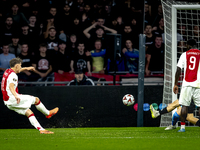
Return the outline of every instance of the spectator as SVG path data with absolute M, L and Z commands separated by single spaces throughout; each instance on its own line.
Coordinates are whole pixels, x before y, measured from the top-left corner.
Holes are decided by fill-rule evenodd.
M 21 3 L 23 4 L 20 6 L 21 10 L 22 13 L 23 11 L 23 13 L 27 19 L 28 17 L 31 13 L 31 11 L 30 7 L 31 9 L 30 4 L 30 0 L 23 0 Z
M 187 41 L 180 41 L 178 42 L 177 51 L 177 58 L 181 58 L 180 57 L 182 53 L 187 51 L 186 42 Z
M 145 69 L 146 75 L 150 75 L 150 72 L 153 71 L 164 71 L 164 44 L 162 42 L 162 37 L 157 35 L 155 38 L 155 42 L 152 45 L 151 44 L 147 50 L 147 52 L 146 56 L 147 60 Z
M 68 86 L 77 85 L 75 86 L 84 85 L 90 85 L 94 86 L 95 85 L 93 81 L 87 77 L 85 75 L 83 71 L 79 69 L 78 68 L 75 72 L 75 79 L 69 82 L 68 85 Z
M 107 31 L 115 34 L 118 32 L 105 26 L 103 26 L 104 22 L 104 20 L 102 19 L 98 19 L 98 22 L 95 23 L 89 27 L 84 30 L 83 32 L 88 39 L 89 39 L 91 44 L 95 44 L 93 43 L 98 39 L 102 41 L 102 47 L 105 48 L 105 31 Z M 88 33 L 92 30 L 90 29 L 94 29 L 95 27 L 96 29 L 94 34 Z
M 84 43 L 80 42 L 79 41 L 78 48 L 78 52 L 74 54 L 74 55 L 71 60 L 70 66 L 71 70 L 70 73 L 72 73 L 75 71 L 73 70 L 80 69 L 84 71 L 84 72 L 88 72 L 88 75 L 91 76 L 91 66 L 90 61 L 91 63 L 91 59 L 88 55 L 87 57 L 85 53 L 85 48 Z
M 0 37 L 1 39 L 0 43 L 1 42 L 3 43 L 7 42 L 5 43 L 10 43 L 12 42 L 12 38 L 13 34 L 14 34 L 16 33 L 18 29 L 14 26 L 13 22 L 13 18 L 10 16 L 8 16 L 5 21 L 5 25 L 2 26 L 0 34 L 1 33 Z
M 19 37 L 17 35 L 13 35 L 12 39 L 12 43 L 9 44 L 9 52 L 15 55 L 16 57 L 20 55 L 19 54 L 21 53 L 21 45 L 19 43 Z
M 41 32 L 40 30 L 42 30 L 42 27 L 41 29 L 38 25 L 37 27 L 36 21 L 37 23 L 37 19 L 35 15 L 30 15 L 29 20 L 29 25 L 28 23 L 29 29 L 29 31 L 30 35 L 35 37 L 36 40 L 39 36 Z
M 28 24 L 28 20 L 26 18 L 23 13 L 19 12 L 19 8 L 17 4 L 13 4 L 11 8 L 12 12 L 7 14 L 7 16 L 11 16 L 13 19 L 14 23 L 15 23 L 19 26 L 21 26 L 25 24 Z
M 35 69 L 35 74 L 33 80 L 34 81 L 39 80 L 37 79 L 42 78 L 43 81 L 46 80 L 47 76 L 49 76 L 52 71 L 52 67 L 49 55 L 46 53 L 47 49 L 47 45 L 44 43 L 45 44 L 40 44 L 39 47 L 39 51 L 40 53 L 34 57 L 33 62 L 32 60 L 32 65 Z
M 29 48 L 27 43 L 22 43 L 21 54 L 20 52 L 19 57 L 22 61 L 22 67 L 27 67 L 32 66 L 32 56 L 29 52 Z M 19 80 L 24 81 L 32 81 L 31 76 L 32 78 L 33 72 L 26 70 L 24 71 L 19 73 L 18 76 Z
M 196 40 L 197 44 L 200 42 L 200 37 L 199 39 L 200 34 L 199 25 L 195 25 L 194 24 L 193 28 L 192 32 L 193 30 L 192 34 L 192 38 Z
M 56 31 L 55 27 L 51 27 L 50 29 L 49 27 L 49 33 L 48 38 L 45 39 L 45 43 L 47 44 L 47 53 L 49 53 L 52 57 L 54 55 L 57 50 L 58 52 L 58 45 L 60 41 L 61 43 L 61 41 L 56 35 Z
M 149 24 L 147 24 L 145 28 L 146 41 L 145 45 L 146 47 L 146 50 L 150 44 L 151 45 L 154 41 L 155 36 L 154 35 L 152 32 L 152 26 Z
M 70 35 L 72 35 L 72 34 L 76 35 L 78 39 L 83 39 L 85 37 L 83 33 L 83 27 L 84 29 L 83 25 L 84 26 L 81 22 L 79 17 L 74 17 L 73 23 L 71 28 L 70 31 Z
M 53 15 L 52 14 L 48 14 L 46 19 L 46 23 L 45 21 L 43 29 L 44 39 L 48 38 L 49 34 L 50 27 L 51 28 L 53 28 L 54 27 L 55 29 L 55 25 L 54 20 L 55 22 Z
M 178 37 L 182 37 L 183 42 L 184 41 L 187 41 L 188 39 L 187 40 L 186 30 L 186 26 L 184 25 L 179 25 L 178 27 L 177 39 L 180 39 Z M 182 40 L 178 40 L 180 41 Z
M 71 6 L 70 8 L 69 4 L 65 4 L 63 8 L 63 11 L 61 13 L 61 17 L 59 17 L 63 19 L 61 21 L 60 19 L 60 24 L 63 31 L 67 36 L 69 36 L 71 32 L 70 33 L 71 28 L 71 24 L 73 21 L 72 22 L 73 18 L 71 10 Z
M 151 24 L 152 23 L 151 12 L 151 5 L 150 5 L 147 3 L 145 3 L 145 23 L 147 24 Z
M 120 17 L 117 18 L 113 18 L 111 19 L 111 23 L 110 28 L 111 28 L 117 31 L 118 34 L 121 34 L 123 30 L 123 28 L 122 21 L 120 25 L 119 22 L 116 20 L 120 20 L 118 18 Z
M 75 34 L 71 34 L 73 35 L 70 35 L 70 39 L 68 43 L 67 41 L 67 47 L 69 50 L 70 56 L 74 55 L 75 52 L 77 52 L 77 45 L 78 41 L 77 40 L 77 36 Z
M 22 31 L 20 35 L 20 41 L 18 42 L 22 43 L 26 43 L 31 47 L 35 45 L 35 44 L 39 44 L 36 42 L 38 40 L 31 36 L 31 34 L 29 32 L 29 28 L 28 24 L 24 24 L 21 28 Z
M 153 29 L 154 34 L 158 35 L 162 35 L 164 32 L 164 20 L 162 17 L 159 21 L 159 22 L 158 26 L 154 26 Z
M 106 53 L 106 49 L 102 49 L 102 45 L 101 40 L 96 40 L 95 43 L 95 50 L 93 50 L 90 52 L 86 52 L 86 56 L 91 56 L 92 58 L 92 66 L 93 70 L 92 68 L 93 71 L 91 72 L 98 73 L 104 74 L 106 70 L 106 66 L 107 64 L 105 58 L 104 58 Z
M 139 38 L 137 32 L 133 32 L 133 31 L 130 24 L 125 24 L 124 26 L 124 30 L 122 34 L 122 43 L 123 43 L 122 47 L 125 47 L 126 40 L 130 39 L 132 41 L 133 47 L 138 48 Z
M 70 59 L 69 52 L 66 51 L 66 43 L 63 41 L 62 40 L 59 44 L 59 49 L 55 56 L 54 55 L 55 61 L 54 59 L 53 68 L 54 72 L 58 72 L 59 74 L 63 74 L 65 72 L 69 72 L 70 70 Z
M 151 18 L 155 18 L 153 20 L 152 27 L 154 27 L 159 26 L 159 22 L 161 19 L 162 17 L 163 19 L 163 13 L 162 6 L 163 5 L 159 4 L 157 10 L 157 14 L 153 17 Z M 152 29 L 155 30 L 157 29 Z
M 9 46 L 5 44 L 4 44 L 2 48 L 3 53 L 1 54 L 0 55 L 0 74 L 4 74 L 3 73 L 6 69 L 10 67 L 9 62 L 11 59 L 15 58 L 15 55 L 10 53 L 9 52 Z
M 122 51 L 125 57 L 126 67 L 128 69 L 129 73 L 135 73 L 133 72 L 138 71 L 138 65 L 139 51 L 136 49 L 135 49 L 132 47 L 133 45 L 131 41 L 132 40 L 126 40 L 126 45 L 125 49 L 124 47 Z

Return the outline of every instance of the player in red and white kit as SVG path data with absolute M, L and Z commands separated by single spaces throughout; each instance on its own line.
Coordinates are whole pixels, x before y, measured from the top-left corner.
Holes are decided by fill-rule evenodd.
M 182 105 L 181 114 L 181 129 L 177 132 L 185 132 L 185 123 L 188 111 L 188 105 L 189 107 L 192 99 L 197 107 L 199 107 L 199 114 L 200 112 L 200 64 L 200 49 L 199 51 L 196 47 L 196 41 L 193 39 L 191 39 L 187 41 L 187 49 L 189 50 L 183 53 L 182 54 L 178 62 L 175 77 L 175 81 L 173 89 L 173 91 L 176 95 L 178 92 L 178 83 L 179 77 L 181 73 L 181 69 L 184 69 L 184 77 L 183 81 L 180 95 L 179 100 L 179 104 Z
M 34 115 L 34 114 L 30 109 L 31 105 L 35 104 L 36 108 L 45 115 L 46 115 L 46 118 L 50 118 L 58 112 L 58 108 L 57 107 L 49 111 L 46 108 L 42 103 L 38 97 L 30 96 L 32 95 L 26 95 L 20 94 L 19 95 L 17 85 L 18 87 L 18 78 L 17 73 L 20 73 L 21 71 L 28 70 L 33 70 L 36 68 L 32 67 L 27 67 L 21 68 L 21 66 L 22 60 L 19 58 L 15 58 L 10 60 L 10 69 L 8 69 L 4 72 L 1 84 L 1 89 L 3 97 L 4 103 L 9 109 L 14 111 L 18 113 L 18 114 L 25 115 L 27 116 L 30 122 L 35 128 L 39 130 L 41 134 L 53 134 L 53 132 L 46 130 L 41 126 Z

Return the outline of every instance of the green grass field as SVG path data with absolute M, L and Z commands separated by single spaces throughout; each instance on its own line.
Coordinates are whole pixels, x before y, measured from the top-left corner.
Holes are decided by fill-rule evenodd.
M 196 127 L 186 127 L 186 133 L 177 133 L 178 129 L 169 131 L 164 131 L 164 128 L 158 127 L 151 127 L 153 128 L 146 127 L 140 128 L 136 127 L 132 127 L 126 128 L 121 128 L 54 128 L 48 130 L 56 132 L 52 135 L 47 135 L 41 134 L 35 129 L 0 129 L 0 150 L 118 150 L 149 149 L 163 150 L 182 149 L 195 150 L 200 149 L 200 128 Z

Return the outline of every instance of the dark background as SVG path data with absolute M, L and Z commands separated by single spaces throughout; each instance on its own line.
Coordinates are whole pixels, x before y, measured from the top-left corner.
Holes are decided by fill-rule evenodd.
M 43 87 L 37 86 L 35 87 L 19 87 L 19 93 L 33 95 L 39 97 L 40 99 L 47 108 L 48 109 L 52 109 L 56 106 L 60 108 L 59 112 L 54 116 L 50 119 L 46 119 L 45 116 L 36 109 L 33 105 L 31 109 L 42 126 L 46 128 L 53 128 L 86 127 L 137 127 L 137 112 L 133 108 L 133 106 L 127 106 L 123 105 L 122 101 L 122 97 L 126 94 L 132 94 L 135 98 L 137 104 L 137 86 L 97 86 L 93 87 L 89 86 L 76 87 L 78 86 L 70 87 Z M 15 112 L 8 109 L 4 104 L 2 98 L 2 94 L 0 94 L 1 99 L 0 102 L 0 129 L 11 128 L 33 128 L 26 116 L 20 115 Z M 159 105 L 162 101 L 162 94 L 163 86 L 145 86 L 144 91 L 144 103 L 156 103 Z M 160 124 L 160 117 L 152 120 L 151 116 L 150 111 L 146 111 L 148 112 L 144 112 L 144 127 L 159 126 Z

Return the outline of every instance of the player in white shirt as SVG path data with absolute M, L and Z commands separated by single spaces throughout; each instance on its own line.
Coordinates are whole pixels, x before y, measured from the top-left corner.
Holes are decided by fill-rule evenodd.
M 191 101 L 193 98 L 194 104 L 198 107 L 200 107 L 200 62 L 200 49 L 199 51 L 196 47 L 196 41 L 193 39 L 191 39 L 187 41 L 187 47 L 188 51 L 185 52 L 181 55 L 177 65 L 177 68 L 175 76 L 175 81 L 173 89 L 173 91 L 176 95 L 178 92 L 178 83 L 179 77 L 181 73 L 181 69 L 184 69 L 184 77 L 183 81 L 180 95 L 179 100 L 179 104 L 182 105 L 181 114 L 181 129 L 177 132 L 185 132 L 185 123 L 188 111 L 188 106 L 190 106 Z M 199 109 L 199 114 L 200 112 L 200 108 Z
M 35 104 L 36 108 L 45 115 L 46 115 L 46 118 L 50 118 L 57 113 L 59 109 L 57 107 L 49 111 L 46 108 L 42 103 L 38 97 L 30 96 L 32 95 L 26 95 L 20 94 L 19 95 L 17 85 L 18 87 L 18 77 L 16 74 L 21 72 L 25 70 L 32 70 L 36 69 L 33 67 L 27 67 L 21 68 L 21 66 L 22 60 L 19 58 L 14 58 L 10 60 L 10 69 L 8 69 L 4 72 L 1 84 L 1 89 L 3 97 L 4 103 L 9 109 L 14 111 L 18 113 L 18 114 L 25 115 L 27 116 L 30 122 L 35 128 L 39 130 L 41 134 L 53 134 L 53 132 L 46 130 L 41 126 L 34 115 L 34 114 L 30 109 L 31 105 Z

